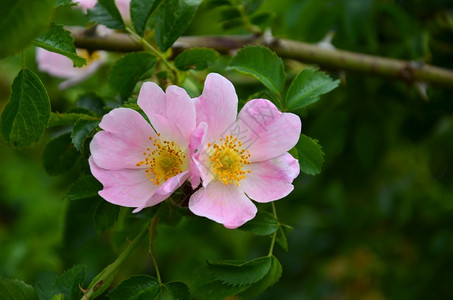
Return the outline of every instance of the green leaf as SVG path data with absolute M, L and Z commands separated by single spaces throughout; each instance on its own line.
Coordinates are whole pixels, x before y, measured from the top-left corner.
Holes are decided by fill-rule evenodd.
M 237 294 L 247 289 L 249 285 L 236 286 L 232 286 L 224 284 L 219 281 L 211 280 L 195 287 L 194 292 L 196 299 L 203 300 L 221 300 L 233 295 Z M 205 275 L 208 276 L 210 275 Z
M 132 0 L 130 3 L 130 9 L 131 19 L 135 30 L 138 35 L 143 36 L 144 34 L 146 24 L 149 18 L 153 12 L 158 6 L 162 0 Z
M 184 51 L 176 57 L 175 61 L 175 65 L 178 69 L 183 70 L 193 69 L 198 70 L 203 70 L 207 68 L 213 64 L 219 57 L 219 53 L 213 49 L 207 48 L 193 48 Z
M 271 265 L 271 257 L 262 257 L 249 261 L 226 261 L 214 262 L 208 261 L 208 267 L 212 278 L 220 281 L 229 285 L 245 285 L 254 283 L 260 280 L 265 276 L 269 269 Z
M 250 46 L 244 48 L 239 51 L 231 63 L 231 68 L 244 74 L 251 75 L 262 83 L 273 92 L 277 94 L 282 90 L 285 82 L 285 72 L 283 62 L 274 52 L 267 48 L 260 46 Z
M 336 88 L 339 84 L 339 80 L 334 80 L 323 72 L 308 68 L 304 68 L 295 78 L 292 82 L 287 94 L 286 99 L 287 106 L 289 110 L 293 110 L 301 108 L 318 101 L 321 95 L 327 93 Z
M 114 224 L 118 218 L 119 210 L 119 206 L 110 203 L 105 200 L 100 201 L 95 210 L 94 217 L 94 225 L 97 232 L 99 234 L 111 228 Z
M 50 102 L 45 88 L 39 78 L 31 71 L 27 69 L 22 69 L 14 80 L 11 89 L 11 97 L 2 114 L 1 123 L 1 131 L 4 138 L 7 143 L 20 147 L 27 146 L 38 141 L 48 124 L 50 116 Z
M 73 144 L 78 151 L 82 151 L 84 142 L 85 142 L 88 137 L 92 135 L 93 132 L 97 127 L 100 122 L 96 120 L 96 121 L 80 119 L 78 120 L 77 120 L 72 130 L 71 135 L 71 139 Z
M 56 294 L 58 295 L 54 295 L 51 299 L 52 300 L 64 300 L 65 298 L 64 299 L 64 294 Z
M 317 140 L 311 138 L 303 134 L 301 134 L 300 138 L 296 146 L 299 158 L 299 162 L 301 171 L 309 175 L 316 175 L 320 173 L 322 166 L 324 162 L 324 153 L 322 149 L 321 145 L 319 145 Z
M 49 51 L 64 55 L 69 58 L 73 61 L 75 67 L 80 67 L 86 64 L 86 60 L 83 58 L 77 55 L 75 46 L 74 45 L 74 40 L 70 34 L 70 32 L 64 29 L 63 26 L 52 23 L 48 30 L 36 38 L 33 43 L 34 45 L 45 49 Z
M 87 16 L 90 21 L 93 21 L 106 26 L 112 29 L 125 29 L 125 26 L 119 11 L 114 1 L 115 0 L 98 0 L 98 2 L 92 10 L 88 10 Z
M 0 58 L 15 54 L 31 43 L 33 39 L 39 35 L 42 30 L 44 30 L 50 21 L 55 1 L 53 0 L 30 1 L 24 0 L 2 0 L 0 6 L 0 45 Z
M 166 0 L 161 3 L 156 11 L 156 22 L 155 31 L 157 43 L 159 47 L 162 51 L 165 51 L 172 46 L 179 36 L 181 36 L 189 25 L 196 12 L 201 0 Z
M 292 231 L 293 229 L 293 227 L 283 224 L 281 224 L 278 231 L 276 239 L 277 243 L 286 251 L 288 251 L 288 244 L 286 236 L 286 234 Z
M 275 256 L 271 256 L 271 265 L 266 275 L 259 281 L 253 284 L 246 290 L 239 295 L 242 297 L 247 298 L 251 298 L 256 296 L 261 293 L 265 290 L 273 285 L 280 279 L 282 272 L 282 268 L 280 263 Z
M 153 299 L 157 297 L 161 292 L 161 287 L 158 282 L 156 278 L 150 276 L 144 275 L 136 275 L 130 277 L 122 282 L 111 291 L 108 295 L 110 300 L 142 300 Z
M 77 4 L 73 2 L 71 1 L 73 0 L 56 0 L 56 7 L 59 8 L 57 7 L 68 6 L 76 6 Z
M 80 177 L 71 187 L 68 193 L 66 194 L 65 198 L 71 201 L 92 198 L 98 196 L 98 192 L 102 189 L 102 184 L 97 181 L 94 177 L 90 175 L 85 175 L 87 176 Z
M 71 168 L 76 162 L 78 157 L 78 152 L 74 147 L 71 142 L 70 133 L 65 133 L 55 138 L 48 143 L 44 150 L 43 155 L 43 163 L 45 169 L 49 175 L 57 175 L 62 174 L 68 172 Z
M 2 300 L 33 300 L 38 299 L 37 295 L 33 287 L 27 284 L 22 281 L 15 279 L 0 279 L 0 294 Z
M 171 282 L 164 285 L 164 286 L 170 295 L 172 299 L 173 300 L 189 300 L 190 298 L 190 293 L 188 288 L 184 283 L 180 282 Z
M 57 277 L 52 286 L 52 295 L 60 294 L 64 295 L 64 300 L 79 300 L 82 294 L 79 286 L 82 286 L 85 278 L 86 271 L 86 267 L 80 265 L 76 265 Z
M 251 232 L 257 235 L 269 235 L 275 232 L 279 228 L 279 224 L 273 215 L 267 212 L 258 212 L 254 218 L 243 225 L 239 229 Z
M 156 58 L 147 52 L 133 52 L 125 55 L 114 63 L 109 76 L 109 83 L 112 88 L 120 93 L 123 100 L 126 100 L 131 94 L 136 84 L 145 73 L 152 69 L 156 62 Z
M 94 93 L 93 92 L 89 92 L 82 95 L 77 99 L 76 103 L 77 107 L 79 107 L 87 109 L 91 111 L 96 115 L 102 116 L 104 113 L 104 107 L 105 105 L 103 99 Z

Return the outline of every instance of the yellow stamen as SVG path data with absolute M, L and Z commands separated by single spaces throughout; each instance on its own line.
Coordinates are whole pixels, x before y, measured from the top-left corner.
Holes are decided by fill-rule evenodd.
M 87 64 L 82 67 L 86 67 L 92 63 L 92 62 L 101 58 L 100 53 L 99 51 L 90 52 L 85 49 L 81 49 L 77 48 L 76 51 L 78 56 L 82 57 L 82 58 L 86 59 Z
M 217 179 L 224 183 L 225 185 L 232 184 L 239 185 L 239 181 L 246 178 L 246 174 L 251 172 L 250 170 L 246 171 L 243 170 L 244 165 L 249 165 L 251 164 L 249 160 L 250 156 L 249 151 L 242 148 L 242 142 L 232 135 L 227 135 L 224 139 L 220 138 L 218 143 L 213 143 L 215 144 L 208 143 L 208 151 L 212 170 L 215 174 Z
M 148 147 L 146 152 L 144 152 L 145 160 L 141 161 L 136 164 L 138 166 L 147 165 L 148 167 L 145 172 L 150 181 L 159 186 L 160 184 L 182 172 L 184 161 L 186 157 L 180 147 L 174 142 L 158 139 L 150 137 L 148 138 L 153 141 L 154 148 L 152 149 Z M 155 174 L 155 178 L 151 178 L 151 173 Z M 158 134 L 159 138 L 160 134 Z

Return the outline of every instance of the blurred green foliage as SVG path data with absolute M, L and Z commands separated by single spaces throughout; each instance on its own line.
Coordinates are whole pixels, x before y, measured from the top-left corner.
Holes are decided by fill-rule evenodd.
M 316 176 L 300 175 L 295 182 L 295 192 L 276 203 L 279 219 L 295 228 L 288 236 L 289 252 L 277 246 L 274 254 L 282 264 L 283 274 L 279 283 L 257 298 L 264 299 L 453 299 L 453 100 L 450 91 L 428 87 L 429 102 L 424 101 L 414 88 L 401 83 L 364 74 L 333 73 L 343 79 L 340 88 L 322 97 L 321 101 L 299 111 L 303 124 L 303 133 L 317 139 L 323 147 L 326 162 L 322 173 Z M 48 130 L 39 144 L 24 150 L 14 150 L 0 142 L 0 276 L 15 277 L 48 290 L 56 275 L 76 264 L 87 265 L 86 284 L 117 256 L 127 236 L 131 241 L 153 209 L 132 215 L 131 209 L 121 208 L 116 226 L 110 230 L 108 219 L 97 229 L 93 217 L 102 202 L 97 196 L 74 200 L 62 199 L 79 174 L 88 171 L 87 160 L 80 159 L 69 173 L 55 177 L 46 175 L 41 158 L 45 144 L 52 138 L 70 132 L 71 128 Z M 368 0 L 267 0 L 256 13 L 272 11 L 271 27 L 274 36 L 319 43 L 331 30 L 335 32 L 332 44 L 341 49 L 422 62 L 453 68 L 453 0 L 400 0 L 390 1 Z M 206 260 L 250 259 L 266 255 L 269 240 L 240 230 L 229 230 L 209 220 L 187 216 L 184 210 L 159 224 L 154 245 L 161 272 L 166 281 L 192 282 L 194 270 Z M 108 106 L 116 101 L 106 79 L 109 69 L 108 65 L 76 87 L 60 92 L 57 88 L 59 80 L 37 71 L 32 48 L 25 52 L 26 65 L 39 75 L 48 91 L 53 111 L 64 111 L 75 106 L 78 98 L 89 90 L 103 96 Z M 214 8 L 203 2 L 186 34 L 246 33 L 244 25 L 225 32 L 221 25 L 223 7 Z M 118 272 L 117 282 L 134 274 L 155 274 L 144 241 Z M 12 80 L 23 62 L 19 55 L 0 62 L 0 111 L 5 107 Z M 66 24 L 84 24 L 82 13 L 70 7 L 60 7 L 55 12 L 56 21 L 64 19 Z M 262 86 L 232 74 L 241 100 L 246 100 L 253 91 L 260 91 Z M 203 75 L 198 82 L 185 83 L 193 94 L 199 91 Z M 290 77 L 296 75 L 291 70 L 292 62 L 286 62 Z M 111 54 L 112 62 L 117 54 Z

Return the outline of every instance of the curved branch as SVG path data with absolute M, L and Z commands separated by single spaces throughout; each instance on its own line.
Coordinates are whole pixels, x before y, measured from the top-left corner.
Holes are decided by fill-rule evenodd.
M 268 39 L 252 35 L 237 35 L 235 36 L 184 36 L 179 38 L 172 47 L 175 54 L 193 47 L 205 47 L 212 48 L 220 52 L 225 53 L 238 49 L 246 45 L 265 45 L 277 53 L 280 57 L 293 59 L 303 62 L 317 64 L 325 68 L 366 73 L 398 79 L 408 83 L 425 82 L 448 88 L 453 88 L 453 71 L 445 68 L 403 60 L 381 57 L 336 49 L 327 49 L 318 45 L 285 39 Z M 128 34 L 115 32 L 102 36 L 95 35 L 91 32 L 87 33 L 83 28 L 70 28 L 76 47 L 91 50 L 105 50 L 122 52 L 143 51 L 143 46 L 137 42 Z

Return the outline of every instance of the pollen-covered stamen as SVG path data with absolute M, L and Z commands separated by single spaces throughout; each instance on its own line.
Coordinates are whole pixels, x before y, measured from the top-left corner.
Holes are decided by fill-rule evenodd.
M 160 139 L 148 138 L 153 142 L 153 149 L 147 148 L 143 155 L 145 156 L 145 160 L 138 162 L 137 166 L 147 165 L 148 167 L 145 171 L 148 178 L 156 185 L 160 185 L 160 184 L 182 172 L 183 161 L 186 157 L 184 153 L 176 143 Z M 152 176 L 153 173 L 156 176 Z
M 220 138 L 219 142 L 214 144 L 208 143 L 208 151 L 212 170 L 215 174 L 217 179 L 224 183 L 225 185 L 234 183 L 238 186 L 240 180 L 246 178 L 246 174 L 251 172 L 250 170 L 246 171 L 243 170 L 244 166 L 251 164 L 248 159 L 250 158 L 250 154 L 248 150 L 243 149 L 241 141 L 231 135 L 225 137 L 225 139 Z

